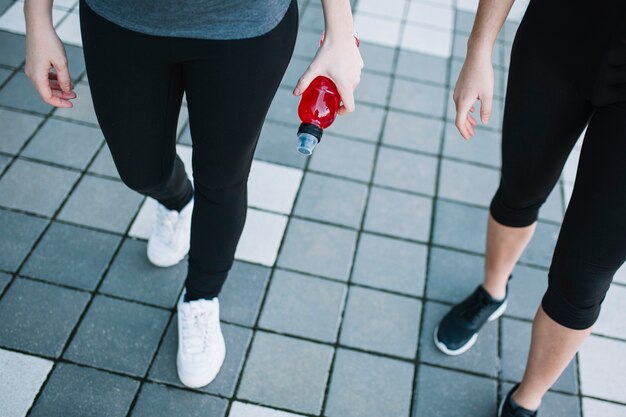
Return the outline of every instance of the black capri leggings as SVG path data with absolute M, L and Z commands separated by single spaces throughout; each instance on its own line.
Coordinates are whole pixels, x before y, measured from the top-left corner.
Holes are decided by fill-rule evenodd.
M 587 127 L 573 193 L 561 229 L 549 273 L 549 286 L 542 302 L 543 309 L 556 322 L 573 329 L 586 329 L 595 322 L 614 274 L 626 258 L 626 42 L 626 3 L 622 0 L 604 1 L 597 5 L 581 0 L 532 0 L 516 36 L 512 51 L 503 125 L 501 184 L 489 208 L 493 217 L 500 224 L 515 227 L 529 226 L 537 220 L 538 212 L 558 180 L 564 164 L 577 139 Z
M 99 16 L 82 1 L 80 7 L 82 35 L 87 71 L 96 115 L 122 180 L 132 189 L 156 199 L 170 209 L 181 209 L 190 199 L 195 187 L 195 196 L 186 287 L 198 297 L 211 298 L 219 293 L 233 262 L 235 250 L 245 222 L 247 201 L 247 181 L 254 152 L 264 119 L 291 57 L 296 39 L 298 20 L 297 2 L 294 0 L 282 21 L 273 30 L 259 37 L 239 40 L 207 40 L 152 36 L 125 29 Z M 176 153 L 176 127 L 184 92 L 186 94 L 193 147 L 193 188 Z

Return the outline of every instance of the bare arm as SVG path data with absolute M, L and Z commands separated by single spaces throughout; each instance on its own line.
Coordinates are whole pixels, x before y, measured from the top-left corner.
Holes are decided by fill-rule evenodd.
M 24 11 L 26 22 L 26 59 L 25 72 L 45 102 L 56 107 L 72 107 L 70 100 L 76 97 L 71 83 L 65 50 L 53 27 L 52 20 L 52 6 L 53 0 L 25 0 Z
M 325 33 L 324 42 L 318 50 L 312 62 L 299 81 L 294 91 L 294 95 L 300 95 L 317 76 L 322 75 L 331 78 L 336 84 L 343 103 L 339 112 L 342 114 L 354 111 L 354 91 L 359 83 L 363 62 L 355 42 L 353 24 L 352 13 L 349 0 L 322 0 L 325 24 Z
M 492 62 L 492 52 L 498 34 L 502 27 L 513 4 L 514 0 L 480 0 L 474 24 L 468 43 L 467 56 L 456 85 L 453 96 L 457 112 L 456 125 L 463 138 L 468 139 L 475 134 L 474 127 L 477 123 L 470 113 L 474 111 L 473 105 L 476 100 L 481 100 L 480 120 L 486 125 L 491 114 L 494 83 L 494 78 Z

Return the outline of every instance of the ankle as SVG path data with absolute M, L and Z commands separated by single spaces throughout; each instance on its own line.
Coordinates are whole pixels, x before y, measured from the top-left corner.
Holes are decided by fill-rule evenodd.
M 503 301 L 506 296 L 506 285 L 503 287 L 490 284 L 486 283 L 483 283 L 483 288 L 494 300 L 499 301 Z
M 539 408 L 541 404 L 542 396 L 537 396 L 536 394 L 525 391 L 523 386 L 521 384 L 517 390 L 513 393 L 512 398 L 515 404 L 518 406 L 531 411 L 535 411 Z

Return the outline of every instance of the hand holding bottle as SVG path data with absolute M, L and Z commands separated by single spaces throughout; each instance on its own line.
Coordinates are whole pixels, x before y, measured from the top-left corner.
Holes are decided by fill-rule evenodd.
M 334 82 L 341 97 L 342 104 L 339 110 L 339 114 L 349 113 L 355 110 L 354 92 L 360 81 L 360 76 L 363 62 L 353 34 L 338 36 L 327 32 L 321 45 L 312 62 L 299 80 L 293 93 L 297 96 L 301 95 L 308 87 L 311 82 L 319 76 L 325 76 Z

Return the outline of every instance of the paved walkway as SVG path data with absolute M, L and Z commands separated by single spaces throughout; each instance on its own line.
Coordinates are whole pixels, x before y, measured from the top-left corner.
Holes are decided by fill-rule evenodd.
M 185 390 L 176 379 L 174 306 L 184 280 L 184 264 L 167 270 L 150 267 L 144 254 L 154 203 L 128 190 L 119 180 L 93 114 L 81 51 L 76 0 L 55 0 L 54 21 L 66 44 L 79 98 L 75 109 L 53 111 L 39 100 L 22 71 L 24 46 L 22 4 L 0 0 L 0 271 L 0 416 L 142 416 L 283 417 L 306 416 L 351 417 L 494 417 L 497 400 L 522 376 L 529 338 L 530 322 L 546 284 L 547 267 L 575 173 L 575 151 L 562 179 L 542 211 L 537 234 L 515 271 L 510 307 L 503 319 L 486 327 L 472 351 L 455 359 L 440 354 L 432 344 L 433 329 L 448 307 L 480 282 L 487 206 L 498 181 L 500 123 L 508 53 L 525 2 L 519 0 L 497 44 L 494 60 L 497 81 L 494 119 L 468 145 L 454 129 L 450 90 L 462 63 L 476 0 L 358 0 L 356 15 L 366 67 L 357 96 L 358 112 L 336 122 L 310 160 L 295 154 L 296 105 L 290 91 L 315 50 L 322 26 L 320 2 L 301 0 L 301 29 L 295 56 L 270 111 L 252 169 L 249 216 L 235 266 L 221 298 L 223 327 L 228 347 L 226 364 L 215 382 L 201 391 Z M 620 273 L 611 291 L 595 333 L 546 398 L 542 417 L 626 417 L 626 325 L 623 302 L 626 297 L 626 273 Z M 192 151 L 185 108 L 179 123 L 179 154 L 188 162 Z

